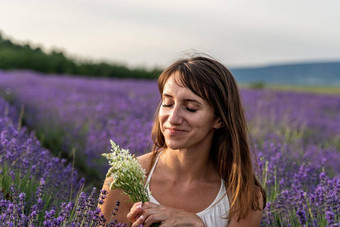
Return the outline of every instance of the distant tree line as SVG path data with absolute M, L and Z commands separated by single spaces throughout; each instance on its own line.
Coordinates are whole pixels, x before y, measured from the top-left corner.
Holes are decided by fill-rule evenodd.
M 66 57 L 62 51 L 54 50 L 50 53 L 46 53 L 39 47 L 33 47 L 29 44 L 18 44 L 13 42 L 9 39 L 4 38 L 0 31 L 0 68 L 5 70 L 18 69 L 28 69 L 45 73 L 72 74 L 90 76 L 124 78 L 132 78 L 155 79 L 162 70 L 158 69 L 148 70 L 144 68 L 135 68 L 133 69 L 123 65 L 116 64 L 105 62 L 95 63 L 91 61 L 79 60 L 73 59 L 69 57 Z

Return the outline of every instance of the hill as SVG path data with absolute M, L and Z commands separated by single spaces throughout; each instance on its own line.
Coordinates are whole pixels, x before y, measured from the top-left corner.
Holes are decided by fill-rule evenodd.
M 152 79 L 156 78 L 160 71 L 159 69 L 148 70 L 144 68 L 135 68 L 133 69 L 123 65 L 106 62 L 102 62 L 96 63 L 89 60 L 80 60 L 65 56 L 65 54 L 61 51 L 53 50 L 48 54 L 39 47 L 34 47 L 29 43 L 22 44 L 13 42 L 9 39 L 3 37 L 0 32 L 0 69 L 8 70 L 15 69 L 29 69 L 45 73 L 69 74 L 73 74 L 89 76 L 111 77 L 122 78 L 143 78 Z
M 289 64 L 273 65 L 262 67 L 232 68 L 231 71 L 239 83 L 243 83 L 247 84 L 252 83 L 263 83 L 272 85 L 276 84 L 280 84 L 300 86 L 340 86 L 340 61 L 335 62 L 316 62 L 293 64 Z

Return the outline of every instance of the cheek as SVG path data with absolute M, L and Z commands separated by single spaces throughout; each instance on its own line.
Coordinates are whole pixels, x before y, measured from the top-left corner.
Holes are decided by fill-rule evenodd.
M 162 116 L 164 116 L 165 112 L 163 108 L 160 108 L 158 115 L 160 119 Z
M 164 121 L 166 121 L 168 115 L 166 110 L 160 109 L 158 116 L 159 120 L 159 121 L 162 127 L 162 121 L 164 124 Z
M 161 115 L 165 115 L 170 113 L 172 108 L 170 107 L 166 107 L 160 106 L 160 108 L 158 114 Z
M 164 130 L 163 125 L 165 121 L 165 118 L 163 114 L 161 114 L 161 111 L 158 116 L 158 120 L 161 132 L 164 134 Z
M 160 119 L 159 122 L 159 126 L 160 130 L 162 133 L 163 134 L 164 134 L 164 130 L 163 123 Z

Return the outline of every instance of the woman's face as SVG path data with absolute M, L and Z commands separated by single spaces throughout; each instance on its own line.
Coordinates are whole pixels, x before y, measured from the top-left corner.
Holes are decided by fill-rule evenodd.
M 214 130 L 220 127 L 217 117 L 214 114 L 213 108 L 205 100 L 193 93 L 190 89 L 178 85 L 175 80 L 177 73 L 174 73 L 165 83 L 162 95 L 162 104 L 159 113 L 159 118 L 161 130 L 164 136 L 167 147 L 174 149 L 183 149 L 187 148 L 202 149 L 210 149 L 212 139 Z

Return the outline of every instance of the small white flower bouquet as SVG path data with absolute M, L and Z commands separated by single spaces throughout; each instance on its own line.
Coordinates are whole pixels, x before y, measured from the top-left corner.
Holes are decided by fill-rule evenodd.
M 101 154 L 108 159 L 109 163 L 112 167 L 108 171 L 106 177 L 108 178 L 112 176 L 113 180 L 110 185 L 110 190 L 117 189 L 121 189 L 124 193 L 128 195 L 133 203 L 140 202 L 145 202 L 149 201 L 149 197 L 146 186 L 144 184 L 146 176 L 145 175 L 145 170 L 141 166 L 138 161 L 136 157 L 130 153 L 128 149 L 121 149 L 114 141 L 110 140 L 111 146 L 111 153 Z

